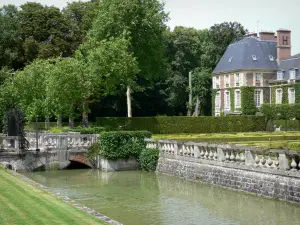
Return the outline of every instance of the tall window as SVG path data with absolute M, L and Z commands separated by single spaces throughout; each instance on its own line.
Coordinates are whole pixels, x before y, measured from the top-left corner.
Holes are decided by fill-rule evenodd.
M 241 94 L 240 90 L 235 90 L 235 108 L 240 108 L 241 106 Z
M 261 84 L 261 74 L 259 73 L 255 73 L 255 80 L 254 78 L 255 82 L 255 86 L 260 86 Z
M 283 72 L 282 71 L 278 71 L 277 74 L 277 80 L 283 80 Z
M 220 76 L 216 76 L 216 88 L 219 89 L 220 87 Z
M 220 92 L 217 92 L 215 98 L 215 108 L 220 108 Z
M 282 102 L 282 89 L 276 89 L 276 104 L 281 104 Z
M 288 94 L 289 104 L 294 104 L 295 102 L 295 89 L 293 88 L 289 88 L 288 90 Z
M 295 78 L 295 74 L 296 76 L 295 70 L 290 70 L 289 73 L 290 80 L 294 80 Z
M 240 86 L 240 75 L 241 74 L 237 73 L 235 75 L 235 86 L 238 87 Z
M 254 98 L 256 107 L 260 107 L 262 103 L 263 98 L 262 100 L 262 90 L 258 90 L 260 89 L 254 91 Z
M 230 93 L 231 92 L 227 91 L 225 93 L 225 109 L 228 109 L 226 110 L 230 109 Z
M 230 87 L 230 75 L 225 75 L 225 85 L 226 87 Z

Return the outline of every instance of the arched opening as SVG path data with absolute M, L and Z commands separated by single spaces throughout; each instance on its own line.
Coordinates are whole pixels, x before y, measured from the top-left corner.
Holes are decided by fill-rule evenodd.
M 70 163 L 65 169 L 69 170 L 73 169 L 71 170 L 76 169 L 88 169 L 92 168 L 92 167 L 83 163 L 76 161 L 70 160 Z

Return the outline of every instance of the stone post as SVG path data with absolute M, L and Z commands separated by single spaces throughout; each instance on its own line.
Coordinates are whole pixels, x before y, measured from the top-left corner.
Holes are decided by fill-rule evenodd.
M 288 155 L 284 152 L 285 153 L 279 153 L 279 169 L 282 170 L 289 170 L 290 168 L 289 161 L 288 163 L 289 159 Z
M 174 156 L 178 156 L 179 152 L 178 151 L 178 146 L 177 142 L 175 143 L 174 144 Z
M 254 152 L 253 152 L 250 150 L 245 150 L 245 165 L 249 165 L 253 166 L 255 165 L 255 161 Z
M 217 151 L 218 157 L 218 161 L 225 162 L 226 158 L 225 159 L 225 154 L 223 149 L 226 147 L 222 145 L 217 145 Z
M 200 151 L 199 146 L 195 145 L 194 146 L 194 157 L 196 158 L 200 158 Z

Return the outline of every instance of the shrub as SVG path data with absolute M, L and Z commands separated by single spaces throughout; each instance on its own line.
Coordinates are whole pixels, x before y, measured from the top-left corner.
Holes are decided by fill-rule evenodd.
M 139 159 L 140 165 L 143 170 L 150 171 L 155 171 L 156 169 L 157 163 L 159 156 L 159 150 L 157 149 L 148 149 L 144 148 L 141 152 Z
M 100 138 L 101 145 L 100 148 L 100 155 L 105 158 L 110 160 L 127 159 L 131 157 L 138 159 L 142 149 L 146 147 L 145 138 L 149 138 L 152 136 L 151 132 L 145 131 L 117 131 L 115 132 L 105 132 L 101 133 Z
M 87 128 L 78 127 L 71 129 L 70 128 L 66 129 L 65 128 L 65 132 L 80 132 L 82 134 L 99 134 L 105 131 L 105 128 L 103 127 L 91 127 Z
M 265 121 L 265 117 L 251 116 L 236 116 L 214 117 L 192 117 L 163 116 L 159 117 L 148 117 L 116 118 L 97 118 L 97 124 L 102 126 L 109 130 L 148 130 L 155 134 L 160 134 L 193 133 L 210 133 L 231 132 L 235 132 L 264 131 L 266 128 Z

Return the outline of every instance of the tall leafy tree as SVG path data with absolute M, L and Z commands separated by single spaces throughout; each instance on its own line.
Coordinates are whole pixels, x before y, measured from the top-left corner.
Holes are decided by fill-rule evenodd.
M 164 65 L 164 39 L 163 34 L 166 28 L 165 23 L 167 19 L 167 15 L 164 11 L 163 4 L 156 0 L 104 0 L 100 4 L 100 9 L 89 36 L 98 41 L 108 39 L 114 37 L 125 37 L 130 43 L 128 50 L 137 60 L 140 71 L 137 78 L 141 77 L 145 80 L 151 81 L 154 77 L 160 75 Z M 128 117 L 132 116 L 131 107 L 131 96 L 133 81 L 131 80 L 127 80 L 127 92 L 127 99 Z
M 1 29 L 0 36 L 0 67 L 7 67 L 17 69 L 22 66 L 21 33 L 21 28 L 18 15 L 18 10 L 16 6 L 12 5 L 4 5 L 0 10 L 0 31 Z

